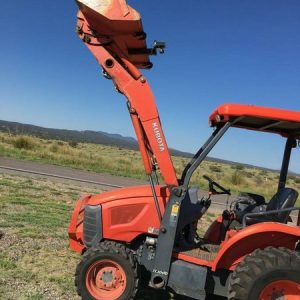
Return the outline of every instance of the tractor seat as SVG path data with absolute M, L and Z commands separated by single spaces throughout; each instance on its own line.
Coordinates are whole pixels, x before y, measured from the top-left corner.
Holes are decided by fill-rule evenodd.
M 298 197 L 298 192 L 291 188 L 281 188 L 271 199 L 267 205 L 262 205 L 258 206 L 250 212 L 256 213 L 254 212 L 259 212 L 277 210 L 294 207 L 296 201 Z M 250 216 L 246 217 L 246 225 L 251 225 L 256 223 L 265 222 L 272 222 L 287 223 L 290 213 L 290 211 L 286 212 L 279 212 L 276 214 L 270 215 L 254 216 Z

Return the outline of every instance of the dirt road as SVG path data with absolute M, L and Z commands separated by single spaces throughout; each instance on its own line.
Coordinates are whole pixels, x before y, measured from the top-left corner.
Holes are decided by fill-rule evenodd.
M 94 172 L 86 171 L 53 165 L 28 161 L 0 157 L 0 172 L 3 172 L 13 174 L 25 175 L 31 177 L 45 177 L 57 182 L 75 182 L 79 185 L 101 186 L 101 190 L 110 190 L 127 186 L 148 184 L 147 181 L 124 177 L 98 173 Z M 212 198 L 212 204 L 209 210 L 214 210 L 214 212 L 220 212 L 226 208 L 227 204 L 231 202 L 236 197 L 234 196 L 229 197 L 222 195 L 214 195 Z M 207 191 L 200 190 L 198 194 L 200 199 L 203 196 L 207 196 Z M 297 219 L 297 214 L 293 213 L 290 215 L 295 223 Z
M 74 181 L 81 185 L 101 186 L 101 190 L 109 190 L 117 188 L 135 185 L 139 185 L 148 184 L 148 182 L 146 181 L 130 178 L 98 173 L 94 172 L 80 170 L 54 165 L 14 159 L 0 157 L 0 172 L 3 172 L 11 174 L 25 175 L 31 177 L 45 177 L 54 181 L 63 182 Z M 227 196 L 220 195 L 214 196 L 212 208 L 221 210 L 226 207 Z M 208 194 L 205 191 L 199 191 L 199 198 Z
M 70 180 L 85 183 L 83 184 L 101 185 L 101 183 L 109 189 L 125 186 L 136 185 L 141 185 L 146 183 L 145 181 L 130 178 L 114 176 L 112 175 L 79 170 L 60 166 L 21 160 L 12 159 L 0 157 L 0 171 L 12 174 L 26 175 L 32 177 L 47 177 L 47 178 L 62 182 Z

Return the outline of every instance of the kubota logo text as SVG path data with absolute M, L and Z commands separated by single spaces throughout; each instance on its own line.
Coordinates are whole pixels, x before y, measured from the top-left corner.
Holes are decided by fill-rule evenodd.
M 159 127 L 155 121 L 153 124 L 152 122 L 152 125 L 154 133 L 155 136 L 159 147 L 159 149 L 162 153 L 165 149 L 165 147 L 163 142 L 162 135 L 159 129 Z

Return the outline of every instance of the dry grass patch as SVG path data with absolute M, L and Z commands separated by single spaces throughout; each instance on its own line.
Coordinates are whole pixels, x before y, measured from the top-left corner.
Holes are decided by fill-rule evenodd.
M 83 143 L 69 143 L 61 141 L 50 140 L 26 136 L 11 136 L 4 133 L 0 133 L 0 155 L 10 157 L 42 162 L 86 170 L 141 179 L 146 179 L 142 163 L 139 152 L 137 151 L 102 145 Z M 201 177 L 205 174 L 211 177 L 225 187 L 230 188 L 234 195 L 241 191 L 257 193 L 262 195 L 269 199 L 274 195 L 277 189 L 278 177 L 278 172 L 270 171 L 247 167 L 239 164 L 233 165 L 218 162 L 204 161 L 201 166 L 194 174 L 192 178 L 192 184 L 206 190 L 208 187 L 207 181 Z M 180 177 L 183 169 L 190 159 L 180 157 L 172 157 L 178 177 Z M 300 177 L 294 175 L 289 177 L 287 184 L 290 187 L 294 188 L 300 192 Z M 22 141 L 22 147 L 16 146 L 16 141 Z M 300 205 L 300 198 L 297 203 Z
M 5 233 L 0 240 L 0 289 L 1 299 L 78 299 L 73 284 L 75 267 L 80 257 L 71 251 L 68 246 L 67 228 L 75 201 L 81 194 L 100 192 L 95 189 L 78 187 L 74 185 L 57 183 L 42 179 L 30 179 L 23 177 L 0 174 L 0 230 Z

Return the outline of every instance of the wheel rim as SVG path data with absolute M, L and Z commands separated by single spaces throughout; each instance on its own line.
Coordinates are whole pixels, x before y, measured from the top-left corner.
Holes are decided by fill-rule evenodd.
M 89 292 L 95 299 L 104 300 L 116 300 L 122 295 L 125 290 L 126 286 L 126 274 L 123 268 L 117 263 L 111 260 L 103 260 L 96 262 L 90 266 L 86 274 L 86 286 Z
M 299 300 L 300 290 L 300 284 L 297 283 L 293 281 L 287 280 L 277 280 L 279 281 L 274 281 L 267 285 L 262 291 L 259 298 L 261 300 Z

